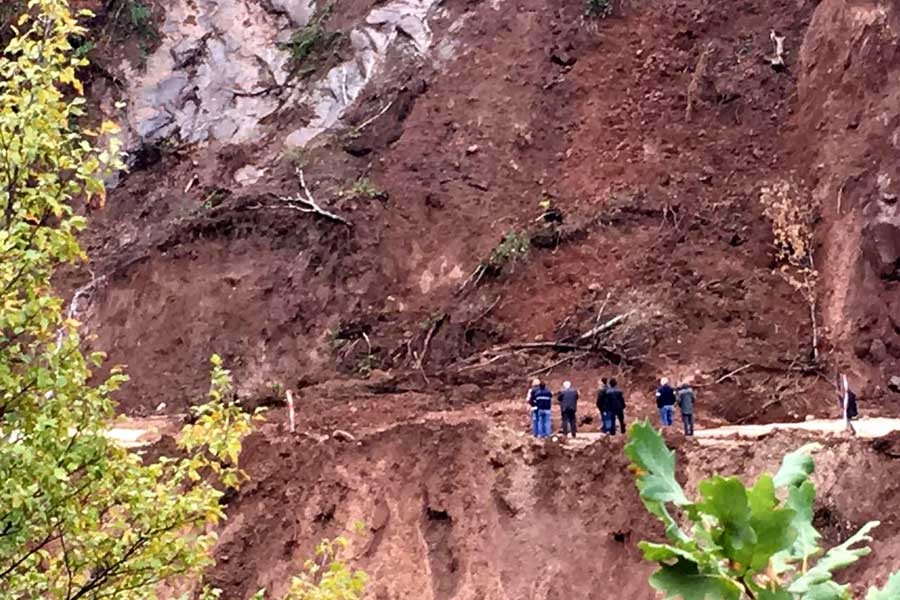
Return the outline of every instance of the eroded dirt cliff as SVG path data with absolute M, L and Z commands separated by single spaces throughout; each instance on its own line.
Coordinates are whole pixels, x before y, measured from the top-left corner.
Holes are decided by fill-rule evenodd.
M 403 424 L 348 442 L 292 437 L 269 429 L 252 439 L 245 452 L 251 482 L 230 505 L 231 519 L 223 530 L 218 551 L 219 565 L 209 579 L 231 598 L 245 598 L 263 586 L 278 594 L 321 537 L 350 535 L 353 562 L 372 576 L 368 597 L 382 599 L 411 598 L 434 599 L 656 599 L 646 582 L 650 571 L 634 545 L 642 539 L 662 539 L 662 530 L 641 507 L 619 440 L 604 439 L 592 444 L 542 445 L 506 428 L 485 427 L 484 421 L 470 418 L 453 423 L 444 420 Z M 897 464 L 885 442 L 853 442 L 833 440 L 817 456 L 816 482 L 821 498 L 816 507 L 816 525 L 832 545 L 872 518 L 881 520 L 872 555 L 842 577 L 860 592 L 882 579 L 900 559 L 899 522 L 895 501 Z M 776 471 L 781 455 L 804 440 L 778 433 L 759 442 L 734 442 L 705 447 L 685 443 L 677 449 L 684 486 L 693 493 L 699 479 L 714 473 L 730 473 L 738 466 L 748 481 L 765 471 Z M 366 526 L 361 535 L 349 534 L 360 519 Z
M 897 212 L 898 176 L 894 159 L 900 147 L 897 74 L 900 57 L 896 46 L 900 17 L 896 3 L 827 1 L 820 3 L 806 33 L 800 53 L 798 92 L 800 115 L 795 142 L 809 152 L 808 181 L 812 196 L 822 209 L 821 229 L 824 315 L 834 341 L 842 350 L 840 358 L 857 370 L 860 378 L 885 403 L 896 404 L 895 394 L 877 394 L 896 370 L 900 351 L 898 344 L 897 266 L 900 253 Z

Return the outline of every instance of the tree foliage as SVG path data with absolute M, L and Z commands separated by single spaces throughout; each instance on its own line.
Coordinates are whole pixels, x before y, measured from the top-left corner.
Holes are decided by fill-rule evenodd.
M 324 540 L 317 546 L 315 558 L 307 561 L 302 572 L 291 580 L 290 587 L 282 600 L 359 600 L 364 592 L 367 576 L 363 571 L 351 569 L 343 559 L 342 555 L 348 548 L 347 538 L 339 537 L 332 540 Z M 252 600 L 265 600 L 266 596 L 265 590 L 259 590 Z
M 195 421 L 179 435 L 180 458 L 162 458 L 150 464 L 107 439 L 106 430 L 115 413 L 111 395 L 126 378 L 118 368 L 104 381 L 93 383 L 91 369 L 101 365 L 102 354 L 82 354 L 77 322 L 64 316 L 62 300 L 53 293 L 50 281 L 57 266 L 85 258 L 75 236 L 85 223 L 72 209 L 73 201 L 103 203 L 105 174 L 121 166 L 114 125 L 105 122 L 95 129 L 83 127 L 85 99 L 76 71 L 86 63 L 74 53 L 69 41 L 85 34 L 63 0 L 29 0 L 27 12 L 16 21 L 13 36 L 0 59 L 0 587 L 3 599 L 153 598 L 158 583 L 178 575 L 195 575 L 212 562 L 210 551 L 216 537 L 209 526 L 223 517 L 222 491 L 243 479 L 237 463 L 242 438 L 250 431 L 252 417 L 240 409 L 231 390 L 229 374 L 215 356 L 209 402 L 196 409 Z
M 879 522 L 870 522 L 841 544 L 826 551 L 819 546 L 820 535 L 812 524 L 815 489 L 809 478 L 815 468 L 811 455 L 817 448 L 816 444 L 805 446 L 785 456 L 776 475 L 762 474 L 750 489 L 737 477 L 712 476 L 698 484 L 699 499 L 690 500 L 675 477 L 675 458 L 658 432 L 648 422 L 632 425 L 626 450 L 644 506 L 664 523 L 669 543 L 640 542 L 646 560 L 657 563 L 659 567 L 650 580 L 651 586 L 663 592 L 665 599 L 702 600 L 847 600 L 851 598 L 850 587 L 833 581 L 834 573 L 869 553 L 870 532 Z M 884 589 L 870 589 L 866 600 L 900 599 L 900 574 L 894 574 Z
M 764 214 L 771 222 L 777 257 L 780 263 L 778 271 L 788 284 L 802 294 L 809 307 L 812 330 L 812 359 L 818 361 L 818 328 L 816 314 L 816 291 L 819 275 L 813 260 L 814 242 L 814 227 L 818 214 L 818 207 L 809 199 L 805 197 L 794 183 L 782 180 L 778 180 L 768 186 L 763 187 L 760 192 L 760 198 L 764 210 Z

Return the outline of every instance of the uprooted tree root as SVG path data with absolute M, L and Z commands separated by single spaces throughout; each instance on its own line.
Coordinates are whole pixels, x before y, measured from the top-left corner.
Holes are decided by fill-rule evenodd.
M 616 366 L 629 366 L 638 363 L 641 357 L 634 353 L 630 334 L 637 329 L 626 325 L 635 312 L 631 311 L 616 316 L 578 335 L 553 341 L 519 342 L 500 344 L 465 359 L 455 365 L 455 370 L 460 373 L 482 369 L 506 359 L 524 354 L 553 352 L 566 355 L 546 365 L 542 365 L 530 370 L 529 376 L 542 374 L 564 364 L 587 358 L 595 358 Z

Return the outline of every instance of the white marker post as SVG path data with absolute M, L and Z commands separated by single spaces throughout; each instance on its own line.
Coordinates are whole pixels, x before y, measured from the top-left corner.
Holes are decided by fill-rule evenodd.
M 289 423 L 289 428 L 291 433 L 295 432 L 295 415 L 293 395 L 291 391 L 287 389 L 286 396 L 288 405 Z

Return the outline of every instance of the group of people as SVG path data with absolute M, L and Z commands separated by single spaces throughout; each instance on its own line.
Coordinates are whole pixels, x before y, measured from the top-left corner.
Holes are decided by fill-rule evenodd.
M 656 401 L 662 427 L 673 426 L 675 406 L 679 406 L 686 436 L 693 436 L 693 422 L 695 394 L 689 383 L 682 383 L 676 388 L 672 387 L 667 378 L 662 378 L 656 392 Z M 625 433 L 625 397 L 615 378 L 602 378 L 596 397 L 596 406 L 600 413 L 601 431 L 608 435 L 615 435 L 617 430 L 617 422 L 622 433 Z M 532 434 L 538 438 L 546 438 L 552 436 L 552 413 L 554 394 L 541 379 L 534 379 L 527 393 L 527 400 L 531 414 Z M 556 396 L 560 409 L 562 425 L 561 435 L 577 436 L 577 409 L 579 394 L 570 381 L 565 381 Z
M 673 426 L 675 405 L 680 408 L 684 429 L 685 436 L 693 436 L 693 408 L 695 400 L 695 395 L 693 390 L 687 382 L 683 382 L 678 386 L 677 390 L 671 386 L 668 379 L 663 377 L 656 392 L 656 401 L 663 427 Z

